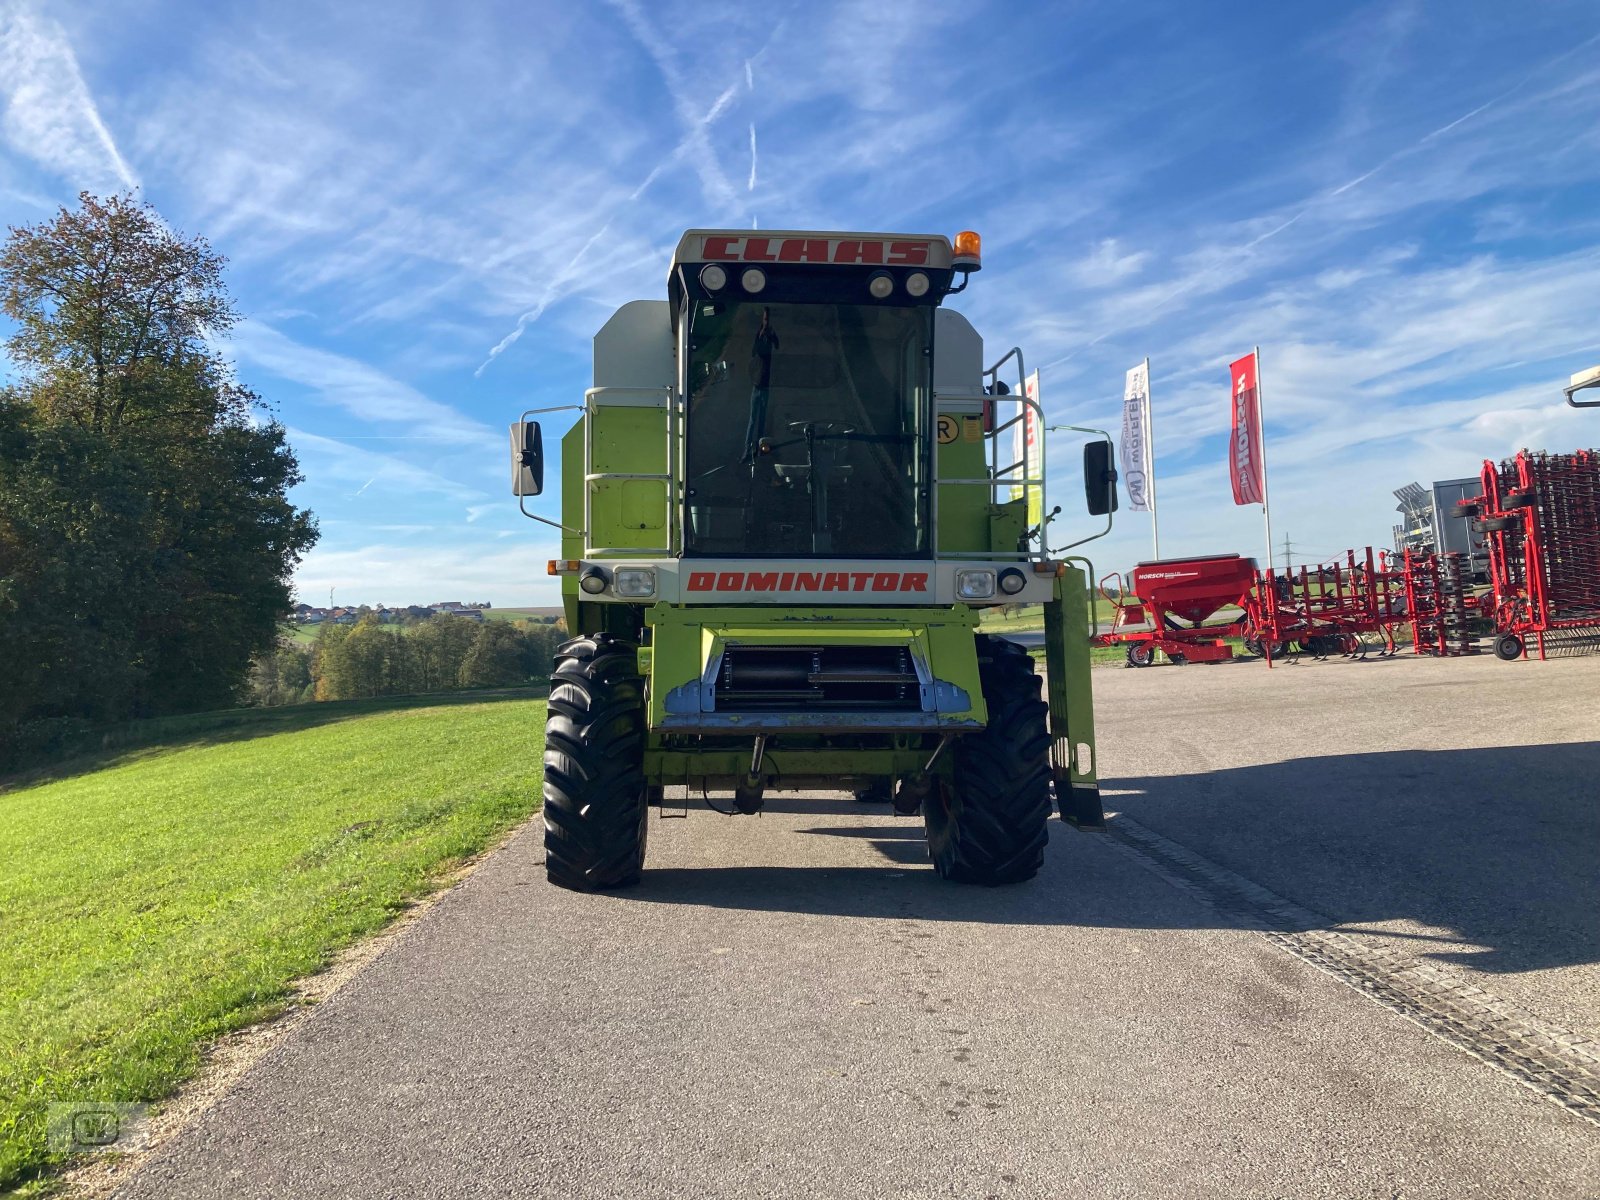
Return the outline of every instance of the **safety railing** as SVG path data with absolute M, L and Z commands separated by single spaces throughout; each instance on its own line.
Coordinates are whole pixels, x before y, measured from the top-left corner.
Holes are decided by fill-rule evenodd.
M 939 551 L 937 558 L 954 560 L 1010 560 L 1025 561 L 1042 555 L 1045 544 L 1043 528 L 1051 515 L 1047 504 L 1045 422 L 1041 405 L 1026 395 L 1026 375 L 1023 354 L 1020 347 L 1015 347 L 981 374 L 986 383 L 984 401 L 989 405 L 1002 399 L 1017 402 L 1020 406 L 1016 415 L 987 431 L 989 474 L 975 478 L 960 477 L 944 478 L 939 474 L 937 446 L 933 458 L 933 528 L 939 529 L 938 516 L 939 495 L 943 486 L 983 486 L 989 489 L 991 503 L 999 503 L 1001 487 L 1009 490 L 1008 499 L 1023 498 L 1025 513 L 1031 510 L 1032 489 L 1038 489 L 1040 518 L 1037 525 L 1026 529 L 1025 542 L 1031 545 L 1037 539 L 1038 549 L 966 551 Z M 1038 448 L 1037 459 L 1040 475 L 1029 477 L 1026 443 L 1022 460 L 1001 466 L 1001 435 L 1025 420 L 1030 411 L 1033 415 Z M 1002 396 L 996 394 L 1002 368 L 1012 359 L 1016 360 L 1018 383 L 1014 394 Z

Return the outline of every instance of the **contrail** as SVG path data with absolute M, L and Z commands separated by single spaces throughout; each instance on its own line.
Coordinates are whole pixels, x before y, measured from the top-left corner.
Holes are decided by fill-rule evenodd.
M 749 127 L 750 161 L 750 169 L 747 184 L 747 191 L 753 191 L 757 181 L 757 141 L 755 124 L 751 123 Z
M 572 276 L 577 266 L 592 247 L 605 235 L 612 223 L 608 220 L 589 238 L 572 258 L 551 280 L 534 306 L 519 317 L 514 328 L 490 351 L 488 357 L 474 372 L 474 377 L 480 377 L 485 369 L 502 353 L 518 340 L 527 326 L 537 321 L 544 311 L 558 298 L 560 289 Z

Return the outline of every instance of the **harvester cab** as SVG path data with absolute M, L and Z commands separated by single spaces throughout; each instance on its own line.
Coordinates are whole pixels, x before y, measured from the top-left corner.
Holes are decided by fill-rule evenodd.
M 666 300 L 625 303 L 595 335 L 593 383 L 561 441 L 560 520 L 528 511 L 527 498 L 544 492 L 545 443 L 533 409 L 512 427 L 513 488 L 524 513 L 560 530 L 561 554 L 548 567 L 561 581 L 569 641 L 554 662 L 543 760 L 547 872 L 554 883 L 584 891 L 636 882 L 644 864 L 649 812 L 669 786 L 728 797 L 727 812 L 758 813 L 769 789 L 879 789 L 902 815 L 923 814 L 931 858 L 941 877 L 993 885 L 1031 878 L 1041 866 L 1052 802 L 1078 828 L 1101 828 L 1088 656 L 1092 567 L 1049 548 L 1044 414 L 1016 349 L 985 368 L 982 339 L 962 315 L 942 305 L 981 267 L 979 237 L 700 230 L 685 233 L 672 260 Z M 1027 648 L 977 628 L 984 608 L 1043 605 L 1045 689 Z M 1084 447 L 1086 508 L 1097 516 L 1114 510 L 1116 476 L 1107 438 Z

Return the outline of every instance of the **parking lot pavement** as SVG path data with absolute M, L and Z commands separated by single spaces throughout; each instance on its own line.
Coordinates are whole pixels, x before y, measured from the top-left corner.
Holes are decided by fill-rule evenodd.
M 1111 808 L 1392 950 L 1458 968 L 1487 988 L 1568 1028 L 1600 1039 L 1600 656 L 1507 663 L 1486 655 L 1461 659 L 1309 660 L 1268 670 L 1261 661 L 1098 671 L 1095 676 L 1101 769 Z
M 927 868 L 919 823 L 854 803 L 775 796 L 764 816 L 653 821 L 650 871 L 636 890 L 590 897 L 547 886 L 537 828 L 530 828 L 421 919 L 144 1166 L 120 1194 L 131 1197 L 599 1196 L 1584 1196 L 1600 1177 L 1600 1131 L 1146 868 L 1122 840 L 1053 828 L 1045 872 L 1029 885 L 991 890 L 945 886 Z M 1579 898 L 1592 895 L 1593 819 L 1581 804 L 1598 663 L 1404 662 L 1102 671 L 1096 674 L 1108 802 L 1134 820 L 1410 955 L 1440 955 L 1569 1023 L 1582 1012 L 1596 957 Z

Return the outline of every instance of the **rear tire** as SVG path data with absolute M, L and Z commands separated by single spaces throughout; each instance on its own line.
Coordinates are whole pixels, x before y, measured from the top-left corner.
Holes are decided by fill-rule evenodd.
M 1131 667 L 1147 667 L 1152 664 L 1154 655 L 1153 646 L 1149 643 L 1131 643 L 1126 653 L 1127 664 Z
M 638 671 L 636 646 L 606 633 L 569 640 L 558 650 L 551 682 L 545 739 L 543 805 L 547 877 L 555 885 L 584 892 L 635 884 L 643 868 L 648 830 L 648 793 L 643 774 L 645 723 L 643 680 Z
M 923 807 L 930 853 L 937 873 L 945 879 L 993 887 L 1031 879 L 1042 865 L 1051 808 L 1049 756 L 1048 706 L 1040 697 L 1040 682 L 1031 658 L 1022 647 L 989 635 L 976 635 L 980 678 L 990 720 L 983 731 L 963 735 L 952 750 L 952 777 L 938 785 Z

